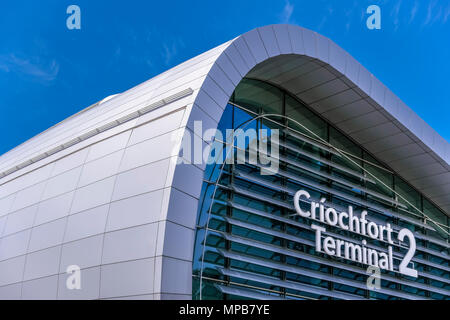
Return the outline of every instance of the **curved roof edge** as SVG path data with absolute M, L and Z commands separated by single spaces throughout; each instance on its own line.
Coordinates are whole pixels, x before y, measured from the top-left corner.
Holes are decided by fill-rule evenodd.
M 252 30 L 181 64 L 129 90 L 62 123 L 31 139 L 0 157 L 0 171 L 6 170 L 32 158 L 36 158 L 39 154 L 73 139 L 111 121 L 184 90 L 191 88 L 194 93 L 184 100 L 186 105 L 195 104 L 217 121 L 221 115 L 220 109 L 224 108 L 235 87 L 243 77 L 257 65 L 271 58 L 283 55 L 296 55 L 310 57 L 319 63 L 321 67 L 331 73 L 360 95 L 362 99 L 375 108 L 372 115 L 381 116 L 385 119 L 397 129 L 401 137 L 408 137 L 408 142 L 399 140 L 396 148 L 404 148 L 405 158 L 386 161 L 393 169 L 407 172 L 412 170 L 410 177 L 404 177 L 409 181 L 416 181 L 413 185 L 421 191 L 443 201 L 435 201 L 448 212 L 450 211 L 450 144 L 365 68 L 349 54 L 329 39 L 313 31 L 294 25 L 279 24 L 261 27 Z M 357 123 L 369 126 L 372 120 L 374 128 L 380 124 L 374 119 L 364 114 L 352 120 Z M 418 178 L 414 174 L 427 167 L 427 176 Z M 324 86 L 319 94 L 328 94 L 331 89 Z M 386 130 L 372 134 L 385 138 Z M 366 146 L 363 140 L 355 133 L 356 141 Z M 408 144 L 419 149 L 413 152 L 407 148 Z

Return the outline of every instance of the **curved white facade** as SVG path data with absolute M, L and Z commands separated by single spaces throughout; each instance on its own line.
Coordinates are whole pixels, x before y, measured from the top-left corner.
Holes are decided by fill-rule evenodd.
M 450 210 L 450 145 L 359 63 L 330 40 L 312 31 L 292 25 L 272 25 L 255 29 L 167 71 L 138 86 L 85 110 L 15 148 L 0 158 L 0 298 L 27 299 L 87 299 L 134 298 L 155 299 L 190 298 L 192 290 L 192 257 L 198 201 L 203 178 L 204 165 L 176 165 L 182 136 L 188 131 L 193 132 L 193 121 L 203 120 L 203 128 L 215 128 L 234 89 L 245 76 L 273 83 L 293 93 L 387 164 L 448 214 Z M 79 265 L 82 270 L 82 289 L 69 291 L 66 286 L 66 268 L 71 265 Z

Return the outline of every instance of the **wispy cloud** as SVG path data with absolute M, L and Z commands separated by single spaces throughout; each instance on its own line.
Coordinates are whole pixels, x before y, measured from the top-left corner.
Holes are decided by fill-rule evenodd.
M 154 66 L 153 61 L 149 59 L 146 59 L 145 62 L 148 67 L 151 68 Z
M 437 22 L 441 20 L 441 15 L 442 17 L 443 10 L 442 6 L 439 6 L 437 13 L 438 14 L 435 14 L 433 19 L 433 23 Z
M 409 24 L 411 24 L 415 18 L 417 14 L 419 6 L 419 1 L 417 0 L 414 3 L 413 8 L 412 6 L 409 22 Z
M 433 15 L 433 10 L 436 4 L 436 1 L 434 0 L 432 1 L 430 1 L 427 9 L 427 13 L 426 18 L 422 25 L 423 26 L 429 25 L 431 23 Z
M 444 14 L 443 21 L 445 23 L 447 22 L 450 16 L 450 5 L 448 6 L 447 7 Z
M 327 6 L 325 14 L 323 14 L 322 18 L 318 26 L 318 31 L 320 31 L 327 21 L 329 16 L 331 16 L 333 14 L 334 10 L 332 6 L 330 5 L 328 6 Z
M 116 59 L 120 58 L 122 51 L 121 47 L 119 46 L 117 46 L 114 52 L 113 57 Z
M 2 63 L 0 59 L 0 71 L 9 72 L 10 70 L 7 64 Z
M 185 46 L 184 42 L 182 40 L 178 39 L 170 43 L 167 43 L 167 42 L 163 44 L 163 51 L 161 54 L 163 58 L 165 65 L 168 66 L 172 61 L 174 57 L 178 54 L 180 48 L 181 49 L 185 47 Z
M 366 10 L 364 9 L 365 10 L 360 10 L 360 22 L 364 22 L 363 21 L 366 15 Z
M 438 23 L 445 24 L 449 20 L 450 14 L 450 4 L 449 2 L 443 3 L 444 2 L 439 2 L 436 0 L 432 0 L 434 1 L 430 1 L 427 8 L 426 15 L 425 19 L 422 24 L 422 28 L 425 27 Z
M 122 48 L 120 45 L 116 45 L 115 49 L 110 51 L 112 52 L 111 56 L 109 56 L 107 63 L 108 69 L 115 67 L 116 67 L 120 60 L 122 56 Z
M 279 14 L 280 22 L 281 23 L 292 23 L 291 19 L 294 9 L 294 5 L 292 4 L 288 1 L 286 1 L 282 11 L 280 15 Z
M 43 61 L 39 57 L 25 58 L 17 56 L 16 54 L 11 53 L 9 54 L 4 54 L 0 55 L 0 70 L 5 72 L 9 72 L 16 73 L 20 75 L 24 75 L 33 79 L 47 84 L 55 80 L 59 72 L 59 64 L 54 60 L 47 62 Z
M 344 10 L 344 15 L 346 20 L 345 27 L 347 33 L 350 29 L 351 25 L 351 18 L 353 15 L 354 11 L 358 5 L 358 1 L 354 0 L 352 6 L 348 7 Z M 363 11 L 362 17 L 364 17 L 365 9 Z

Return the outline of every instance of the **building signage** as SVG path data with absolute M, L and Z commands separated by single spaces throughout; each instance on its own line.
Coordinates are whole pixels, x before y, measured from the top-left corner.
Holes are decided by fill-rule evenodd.
M 303 210 L 300 206 L 300 201 L 309 200 L 311 195 L 305 190 L 300 190 L 295 193 L 294 200 L 295 210 L 300 216 L 351 232 L 361 235 L 363 239 L 358 243 L 335 238 L 329 235 L 323 236 L 326 232 L 326 228 L 313 223 L 312 222 L 311 227 L 315 232 L 315 247 L 317 252 L 323 252 L 328 255 L 353 261 L 391 271 L 397 271 L 402 274 L 413 277 L 417 277 L 417 271 L 408 266 L 415 253 L 416 247 L 416 242 L 413 233 L 408 229 L 404 228 L 399 231 L 394 241 L 394 231 L 389 223 L 383 224 L 379 224 L 369 220 L 365 210 L 361 212 L 359 216 L 353 213 L 353 206 L 349 206 L 347 212 L 343 211 L 340 212 L 331 206 L 325 205 L 326 199 L 322 198 L 319 202 L 311 201 L 309 210 Z M 409 240 L 409 248 L 398 266 L 398 270 L 394 270 L 393 253 L 392 246 L 397 239 L 399 246 L 406 238 Z M 366 238 L 388 243 L 387 252 L 380 251 L 368 245 Z

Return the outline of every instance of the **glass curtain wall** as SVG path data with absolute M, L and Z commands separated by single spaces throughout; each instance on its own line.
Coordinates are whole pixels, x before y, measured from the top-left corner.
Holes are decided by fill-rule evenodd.
M 278 145 L 272 144 L 269 148 L 278 147 L 280 154 L 279 169 L 277 175 L 260 175 L 261 164 L 220 163 L 207 165 L 200 201 L 193 264 L 193 299 L 264 299 L 450 299 L 449 232 L 449 217 L 388 168 L 290 94 L 265 82 L 245 78 L 235 90 L 219 124 L 219 130 L 244 128 L 267 129 L 270 137 L 271 130 L 278 129 L 280 134 Z M 417 248 L 412 263 L 420 276 L 413 278 L 390 271 L 382 271 L 381 289 L 372 291 L 366 288 L 366 265 L 315 252 L 315 235 L 308 221 L 296 214 L 293 205 L 293 194 L 300 189 L 307 190 L 315 200 L 326 196 L 327 203 L 343 210 L 352 204 L 356 212 L 367 210 L 371 220 L 380 223 L 390 223 L 396 231 L 406 227 L 415 233 Z M 359 241 L 360 235 L 327 225 L 327 232 L 334 237 L 350 241 Z M 393 245 L 394 264 L 398 264 L 407 251 L 405 247 Z M 387 251 L 387 243 L 371 240 L 370 244 L 380 251 Z M 223 143 L 222 153 L 229 156 L 237 151 L 234 147 L 227 149 L 225 143 L 217 139 L 216 143 Z M 340 149 L 346 157 L 329 146 Z

